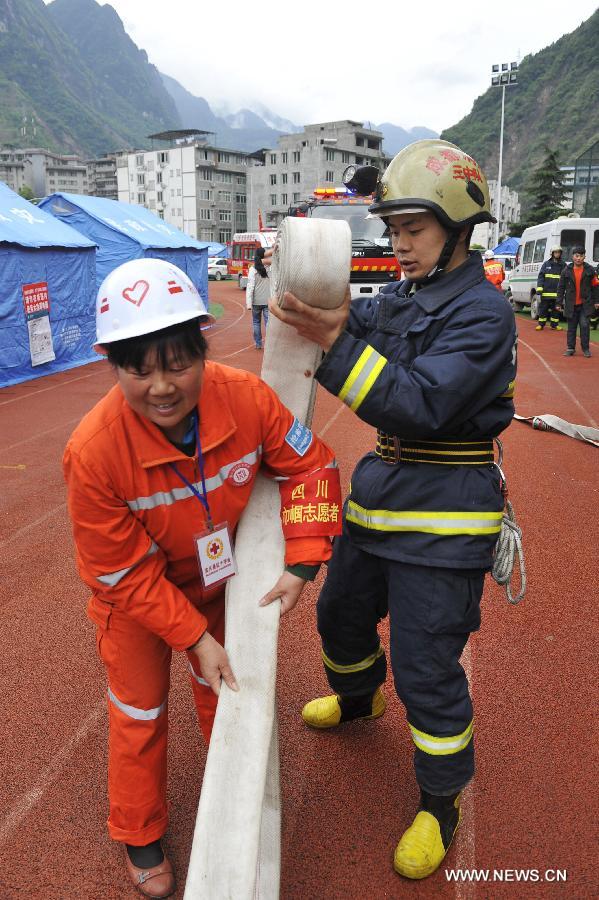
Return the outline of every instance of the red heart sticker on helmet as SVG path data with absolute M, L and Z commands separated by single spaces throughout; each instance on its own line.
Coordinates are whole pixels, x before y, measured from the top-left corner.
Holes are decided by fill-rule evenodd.
M 147 281 L 138 279 L 132 287 L 128 287 L 123 290 L 122 295 L 128 301 L 139 307 L 147 294 L 149 290 L 149 285 Z

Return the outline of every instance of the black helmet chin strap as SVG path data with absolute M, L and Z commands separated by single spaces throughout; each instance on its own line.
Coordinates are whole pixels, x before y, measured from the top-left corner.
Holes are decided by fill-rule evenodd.
M 459 241 L 461 230 L 452 230 L 448 232 L 448 236 L 436 264 L 420 283 L 423 285 L 428 284 L 434 281 L 443 273 L 453 254 Z

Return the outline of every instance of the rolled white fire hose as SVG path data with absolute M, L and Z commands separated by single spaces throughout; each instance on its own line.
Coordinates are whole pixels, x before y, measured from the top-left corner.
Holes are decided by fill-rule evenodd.
M 284 568 L 284 543 L 281 529 L 279 492 L 276 483 L 260 475 L 238 526 L 235 548 L 239 574 L 229 581 L 226 594 L 226 648 L 240 689 L 237 694 L 222 684 L 203 782 L 184 897 L 188 900 L 275 900 L 279 897 L 281 812 L 279 784 L 278 733 L 275 709 L 277 646 L 280 610 L 278 602 L 261 609 L 257 600 L 274 586 Z M 286 218 L 279 232 L 272 269 L 273 289 L 281 305 L 284 291 L 289 290 L 309 305 L 332 309 L 340 305 L 347 291 L 351 260 L 351 233 L 346 221 Z M 268 325 L 262 376 L 299 420 L 310 426 L 315 394 L 314 373 L 323 354 L 319 346 L 298 336 L 295 330 L 271 316 Z
M 351 261 L 351 233 L 348 223 L 343 220 L 334 220 L 287 217 L 282 223 L 277 236 L 272 259 L 272 295 L 276 297 L 279 305 L 284 307 L 284 292 L 290 291 L 309 306 L 332 309 L 341 306 L 348 286 Z

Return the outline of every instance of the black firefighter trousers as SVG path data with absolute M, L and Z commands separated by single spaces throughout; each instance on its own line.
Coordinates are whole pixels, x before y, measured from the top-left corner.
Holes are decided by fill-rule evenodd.
M 480 627 L 480 607 L 485 571 L 418 566 L 376 556 L 357 547 L 347 535 L 336 538 L 326 581 L 317 604 L 318 628 L 322 641 L 326 676 L 334 692 L 342 696 L 371 695 L 386 679 L 386 658 L 380 643 L 377 625 L 389 613 L 391 663 L 396 691 L 406 709 L 408 722 L 415 746 L 414 762 L 417 781 L 422 789 L 436 795 L 450 795 L 466 786 L 474 774 L 473 715 L 467 679 L 459 660 L 470 633 Z

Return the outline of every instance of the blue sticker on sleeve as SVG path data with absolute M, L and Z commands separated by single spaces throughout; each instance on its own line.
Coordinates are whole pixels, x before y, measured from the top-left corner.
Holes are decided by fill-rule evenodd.
M 310 429 L 305 426 L 295 417 L 292 425 L 284 439 L 288 444 L 299 456 L 303 457 L 311 445 L 313 438 L 313 434 Z

